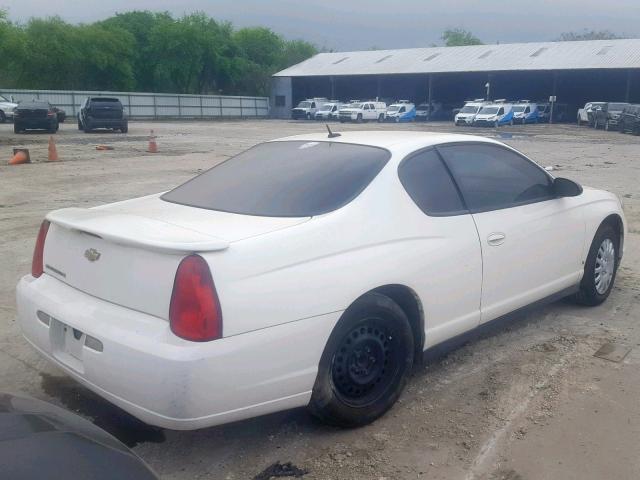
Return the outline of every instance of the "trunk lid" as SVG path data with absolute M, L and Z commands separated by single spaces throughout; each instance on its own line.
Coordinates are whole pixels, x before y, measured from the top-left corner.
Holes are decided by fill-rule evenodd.
M 162 318 L 168 319 L 169 304 L 176 270 L 182 258 L 191 253 L 223 252 L 236 241 L 265 234 L 305 222 L 308 218 L 278 218 L 241 215 L 195 208 L 162 201 L 157 194 L 145 197 L 89 209 L 71 208 L 51 212 L 46 217 L 51 223 L 44 249 L 44 269 L 46 273 L 88 294 L 113 303 Z M 215 265 L 210 265 L 215 282 Z

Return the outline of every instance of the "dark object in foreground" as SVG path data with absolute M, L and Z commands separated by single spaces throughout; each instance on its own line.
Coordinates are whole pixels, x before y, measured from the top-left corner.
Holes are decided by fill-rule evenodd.
M 154 480 L 158 478 L 144 462 L 114 437 L 81 417 L 51 404 L 31 398 L 0 393 L 0 471 L 3 477 L 14 480 L 46 478 L 115 479 L 134 478 L 138 480 Z
M 57 114 L 54 109 L 49 103 L 41 101 L 33 101 L 31 102 L 24 102 L 19 104 L 14 111 L 14 133 L 18 134 L 26 130 L 30 130 L 34 129 L 45 130 L 52 134 L 58 132 L 59 124 Z
M 300 478 L 309 472 L 308 471 L 297 467 L 290 462 L 282 464 L 278 461 L 270 466 L 262 472 L 254 477 L 254 480 L 269 480 L 273 478 L 290 477 Z
M 63 109 L 54 106 L 53 108 L 52 106 L 53 111 L 56 113 L 58 120 L 59 123 L 64 123 L 64 122 L 66 119 L 66 111 Z

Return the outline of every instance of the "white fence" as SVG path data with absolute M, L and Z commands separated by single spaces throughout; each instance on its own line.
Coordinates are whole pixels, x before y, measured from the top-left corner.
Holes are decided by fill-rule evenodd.
M 130 118 L 151 119 L 173 119 L 177 118 L 190 119 L 265 117 L 269 116 L 269 97 L 229 96 L 164 94 L 130 92 L 31 90 L 16 90 L 0 88 L 0 94 L 7 98 L 13 97 L 15 101 L 23 101 L 37 99 L 45 100 L 52 104 L 65 110 L 68 116 L 75 117 L 84 99 L 89 96 L 105 96 L 118 98 L 122 103 Z

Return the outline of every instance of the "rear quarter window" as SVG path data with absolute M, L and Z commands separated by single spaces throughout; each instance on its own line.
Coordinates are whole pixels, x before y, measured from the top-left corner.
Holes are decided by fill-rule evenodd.
M 304 217 L 324 214 L 342 207 L 358 196 L 385 166 L 391 154 L 383 148 L 328 141 L 276 141 L 260 144 L 214 167 L 162 196 L 165 201 L 206 209 L 242 214 L 273 217 Z

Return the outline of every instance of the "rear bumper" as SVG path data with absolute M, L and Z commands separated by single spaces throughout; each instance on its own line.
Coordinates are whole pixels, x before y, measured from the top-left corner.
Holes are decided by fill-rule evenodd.
M 27 129 L 47 129 L 54 128 L 57 122 L 56 118 L 37 119 L 21 118 L 14 118 L 14 123 L 18 124 L 21 127 Z
M 109 119 L 89 117 L 87 120 L 89 124 L 92 128 L 119 128 L 127 122 L 127 120 L 122 118 L 118 119 Z
M 330 333 L 341 313 L 334 313 L 208 342 L 199 343 L 185 341 L 172 334 L 166 320 L 125 308 L 96 298 L 79 291 L 44 273 L 38 280 L 29 275 L 22 278 L 17 287 L 18 320 L 26 339 L 46 358 L 94 392 L 147 423 L 171 429 L 186 430 L 206 427 L 305 405 L 309 401 L 320 357 Z M 87 335 L 99 340 L 103 346 L 101 353 L 84 344 Z M 83 333 L 77 344 L 63 332 L 64 326 Z M 48 326 L 38 318 L 38 310 L 51 316 Z

